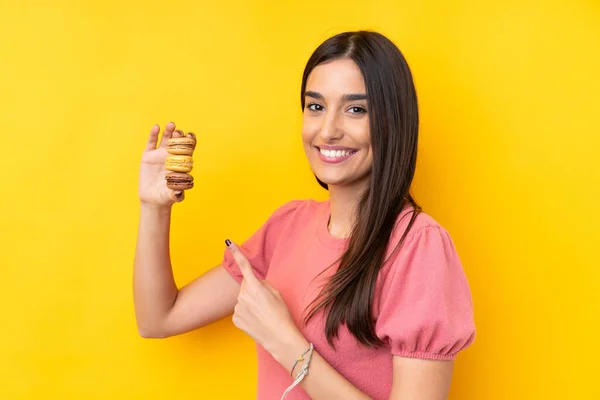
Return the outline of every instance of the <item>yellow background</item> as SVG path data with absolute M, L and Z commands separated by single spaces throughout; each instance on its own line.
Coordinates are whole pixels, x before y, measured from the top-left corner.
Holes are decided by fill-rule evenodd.
M 181 286 L 221 260 L 225 237 L 242 242 L 279 205 L 292 198 L 325 197 L 308 169 L 300 143 L 299 83 L 305 62 L 319 43 L 339 31 L 361 28 L 380 30 L 399 45 L 414 71 L 422 115 L 419 164 L 414 189 L 418 202 L 450 231 L 462 257 L 475 299 L 478 336 L 475 345 L 458 358 L 451 399 L 600 399 L 598 380 L 600 296 L 600 188 L 600 4 L 596 1 L 335 1 L 315 2 L 285 1 L 153 2 L 3 1 L 0 6 L 0 126 L 2 130 L 0 278 L 0 399 L 118 399 L 254 398 L 256 373 L 253 342 L 226 319 L 202 330 L 164 340 L 145 340 L 138 337 L 133 314 L 131 276 L 138 215 L 137 182 L 138 162 L 152 124 L 174 121 L 183 129 L 195 131 L 200 139 L 194 172 L 198 184 L 175 209 L 171 235 L 176 279 Z

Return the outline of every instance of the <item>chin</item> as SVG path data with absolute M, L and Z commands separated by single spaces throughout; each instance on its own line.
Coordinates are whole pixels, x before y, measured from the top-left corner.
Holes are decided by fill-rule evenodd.
M 364 184 L 366 180 L 365 177 L 359 178 L 351 176 L 343 176 L 327 174 L 319 174 L 315 173 L 315 175 L 320 181 L 329 186 L 349 187 L 352 186 L 359 186 Z

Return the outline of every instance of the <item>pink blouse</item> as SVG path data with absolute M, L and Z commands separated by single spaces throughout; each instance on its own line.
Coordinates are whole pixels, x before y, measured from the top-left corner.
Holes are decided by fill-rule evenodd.
M 325 317 L 323 312 L 306 325 L 302 323 L 307 307 L 318 294 L 320 285 L 333 274 L 334 268 L 326 269 L 340 256 L 348 239 L 335 238 L 328 233 L 329 201 L 298 200 L 287 203 L 274 212 L 262 227 L 240 246 L 253 267 L 258 278 L 268 280 L 282 295 L 297 325 L 305 337 L 328 363 L 360 390 L 375 400 L 389 399 L 392 385 L 392 356 L 440 360 L 453 360 L 459 352 L 472 344 L 475 337 L 475 329 L 471 293 L 459 257 L 448 232 L 429 215 L 420 213 L 406 238 L 403 246 L 381 270 L 376 287 L 373 312 L 376 319 L 375 332 L 385 345 L 375 350 L 360 344 L 342 324 L 339 330 L 339 337 L 334 341 L 335 349 L 327 343 L 324 331 Z M 290 366 L 283 367 L 261 346 L 257 345 L 258 367 L 257 400 L 278 400 L 293 380 L 289 372 Z M 399 217 L 388 250 L 389 255 L 405 230 L 411 217 L 412 206 L 407 205 Z M 223 266 L 239 283 L 242 279 L 241 272 L 226 249 Z M 301 387 L 297 385 L 285 398 L 291 400 L 311 399 Z

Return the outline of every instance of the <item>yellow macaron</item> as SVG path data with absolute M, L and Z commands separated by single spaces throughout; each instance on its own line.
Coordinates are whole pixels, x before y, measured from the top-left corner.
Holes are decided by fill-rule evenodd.
M 191 156 L 192 155 L 196 145 L 196 140 L 192 137 L 175 137 L 177 138 L 172 138 L 168 140 L 167 152 L 174 155 L 187 155 Z
M 193 168 L 193 159 L 191 156 L 179 155 L 171 155 L 166 157 L 165 164 L 165 169 L 176 172 L 182 172 L 186 173 L 190 172 Z

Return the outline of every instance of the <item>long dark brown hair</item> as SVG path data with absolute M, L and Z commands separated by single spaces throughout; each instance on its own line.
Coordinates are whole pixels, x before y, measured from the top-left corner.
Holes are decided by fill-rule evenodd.
M 375 332 L 375 322 L 372 309 L 378 274 L 384 264 L 389 241 L 400 212 L 408 201 L 414 208 L 408 225 L 394 251 L 398 250 L 421 209 L 409 192 L 416 167 L 419 122 L 417 98 L 411 72 L 405 58 L 395 44 L 380 33 L 369 31 L 357 31 L 337 34 L 323 42 L 314 52 L 308 61 L 303 74 L 301 92 L 301 104 L 304 111 L 306 83 L 311 71 L 320 64 L 339 59 L 351 59 L 357 64 L 364 78 L 369 109 L 370 134 L 373 157 L 373 164 L 368 187 L 360 199 L 354 223 L 347 248 L 339 260 L 339 267 L 314 301 L 306 319 L 307 323 L 321 308 L 328 311 L 325 329 L 327 340 L 332 347 L 340 324 L 345 324 L 350 332 L 362 343 L 370 347 L 376 347 L 382 344 Z M 327 185 L 316 178 L 320 185 L 327 190 Z

